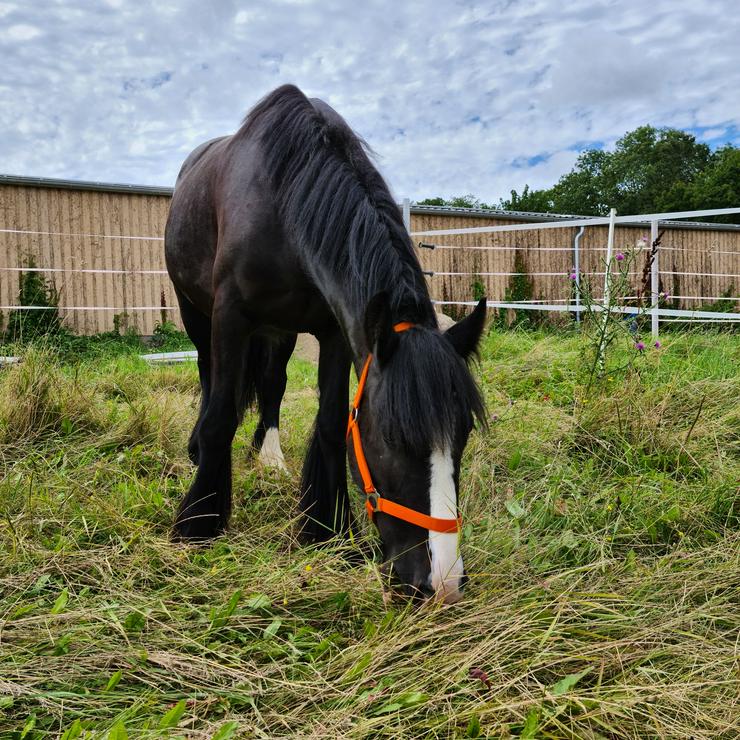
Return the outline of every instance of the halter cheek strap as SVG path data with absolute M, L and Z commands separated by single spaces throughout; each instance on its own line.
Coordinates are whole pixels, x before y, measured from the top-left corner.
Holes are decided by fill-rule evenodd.
M 357 389 L 349 415 L 347 430 L 347 438 L 352 437 L 352 443 L 357 464 L 363 483 L 366 498 L 365 507 L 372 521 L 376 512 L 380 512 L 431 531 L 446 533 L 456 532 L 460 529 L 462 521 L 460 517 L 454 519 L 438 518 L 427 515 L 404 506 L 381 496 L 374 485 L 362 446 L 358 421 L 359 409 L 372 357 L 369 353 L 358 382 Z M 401 322 L 393 326 L 395 332 L 400 333 L 412 328 L 414 324 L 407 322 Z

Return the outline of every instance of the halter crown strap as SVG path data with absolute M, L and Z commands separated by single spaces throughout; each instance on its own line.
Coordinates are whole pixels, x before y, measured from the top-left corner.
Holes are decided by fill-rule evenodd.
M 366 499 L 365 506 L 372 521 L 376 512 L 381 512 L 428 530 L 446 533 L 458 531 L 462 522 L 461 518 L 449 519 L 432 517 L 404 506 L 381 496 L 374 486 L 361 441 L 358 420 L 359 408 L 373 354 L 369 354 L 361 372 L 356 393 L 350 410 L 347 428 L 347 438 L 351 437 L 356 461 L 363 483 Z M 393 330 L 398 333 L 403 332 L 416 326 L 409 322 L 401 322 L 394 325 Z

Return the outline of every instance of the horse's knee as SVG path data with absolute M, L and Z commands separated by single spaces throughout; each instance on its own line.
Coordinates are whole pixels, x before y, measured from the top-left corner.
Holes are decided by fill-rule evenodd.
M 236 414 L 227 413 L 220 415 L 207 413 L 199 425 L 193 441 L 194 445 L 198 450 L 200 455 L 206 452 L 217 451 L 225 447 L 229 447 L 232 441 L 238 426 L 238 418 Z

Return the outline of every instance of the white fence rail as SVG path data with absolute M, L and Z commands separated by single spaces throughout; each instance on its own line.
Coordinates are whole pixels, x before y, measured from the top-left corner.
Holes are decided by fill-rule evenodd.
M 575 313 L 578 319 L 586 308 L 582 305 L 580 286 L 580 237 L 586 227 L 609 226 L 608 242 L 605 246 L 591 249 L 606 252 L 603 273 L 585 273 L 591 275 L 604 274 L 604 294 L 600 301 L 590 305 L 597 312 L 611 311 L 627 314 L 650 314 L 652 336 L 658 338 L 660 317 L 668 321 L 703 321 L 709 323 L 740 322 L 740 313 L 660 308 L 659 275 L 680 275 L 690 277 L 707 277 L 740 278 L 740 259 L 737 272 L 723 273 L 668 270 L 661 272 L 659 256 L 662 248 L 657 243 L 660 225 L 671 226 L 678 219 L 740 214 L 740 208 L 723 208 L 627 216 L 617 216 L 613 208 L 609 217 L 584 219 L 562 219 L 550 222 L 416 231 L 411 233 L 412 238 L 423 237 L 425 241 L 419 243 L 419 248 L 473 250 L 514 250 L 513 246 L 470 246 L 443 244 L 438 245 L 430 241 L 430 237 L 457 236 L 476 234 L 490 234 L 519 231 L 548 231 L 554 229 L 580 227 L 580 233 L 575 239 L 572 247 L 545 246 L 529 247 L 535 251 L 572 251 L 574 255 L 576 298 L 562 302 L 514 301 L 488 301 L 489 308 L 516 309 Z M 642 224 L 650 222 L 650 243 L 657 246 L 650 267 L 650 306 L 646 308 L 609 305 L 614 231 L 616 225 Z M 561 274 L 550 272 L 485 272 L 427 271 L 427 275 L 454 276 L 555 276 Z M 707 297 L 703 296 L 680 296 L 684 300 L 740 300 L 740 296 Z M 434 301 L 439 305 L 476 305 L 473 301 Z M 740 251 L 722 250 L 722 253 L 740 255 Z M 632 276 L 642 274 L 633 272 Z

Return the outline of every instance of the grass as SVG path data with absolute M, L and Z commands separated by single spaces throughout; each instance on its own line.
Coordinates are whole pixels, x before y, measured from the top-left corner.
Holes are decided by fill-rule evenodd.
M 493 422 L 486 436 L 474 432 L 466 452 L 462 480 L 465 558 L 470 581 L 463 603 L 418 610 L 383 598 L 377 564 L 349 565 L 340 548 L 303 549 L 294 542 L 296 488 L 302 456 L 316 406 L 314 366 L 291 360 L 281 436 L 291 476 L 254 470 L 245 457 L 254 420 L 249 418 L 235 440 L 235 516 L 229 534 L 206 549 L 175 546 L 167 538 L 174 511 L 193 474 L 184 450 L 197 405 L 197 374 L 193 366 L 147 368 L 132 352 L 85 353 L 71 363 L 49 350 L 27 350 L 22 364 L 0 372 L 0 738 L 308 737 L 736 738 L 740 732 L 740 496 L 740 345 L 733 335 L 673 334 L 634 369 L 613 377 L 586 397 L 581 343 L 576 336 L 493 331 L 485 341 L 479 373 Z M 374 536 L 362 518 L 362 539 Z

